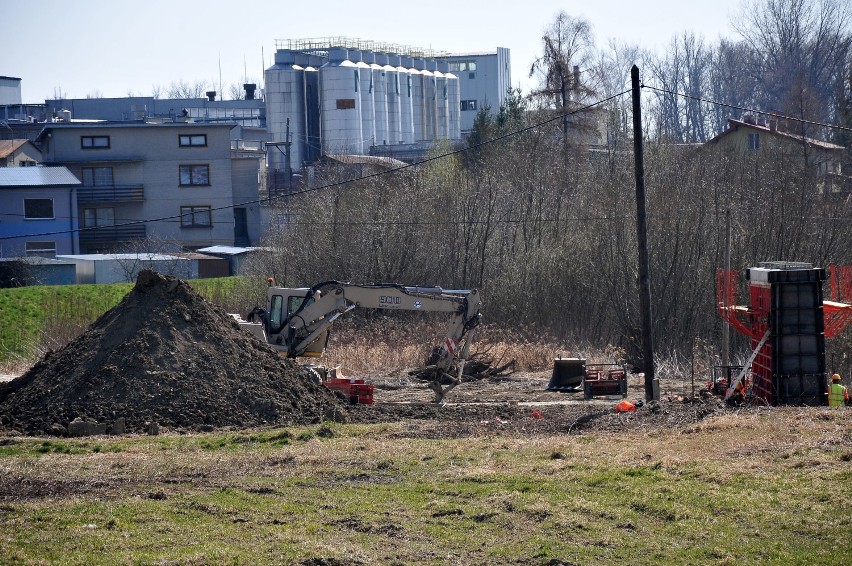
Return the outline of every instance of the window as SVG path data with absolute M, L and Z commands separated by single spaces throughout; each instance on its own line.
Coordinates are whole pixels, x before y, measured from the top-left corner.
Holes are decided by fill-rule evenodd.
M 461 111 L 475 111 L 477 108 L 477 100 L 462 100 L 461 103 Z
M 201 186 L 209 186 L 209 165 L 180 165 L 179 168 L 181 186 L 190 186 L 194 185 Z
M 179 147 L 207 147 L 207 138 L 206 134 L 199 134 L 197 135 L 179 135 Z
M 36 161 L 28 160 L 23 160 L 19 162 L 19 166 L 25 167 L 30 166 L 35 166 L 37 165 Z
M 110 140 L 109 136 L 81 136 L 81 149 L 97 149 L 110 148 Z
M 355 109 L 356 107 L 354 99 L 336 99 L 336 109 L 340 110 L 349 109 Z
M 113 186 L 113 168 L 109 167 L 82 167 L 82 182 L 83 186 L 91 187 L 100 186 Z
M 758 150 L 760 145 L 760 138 L 758 133 L 749 133 L 748 136 L 748 148 L 751 150 Z
M 85 208 L 83 211 L 83 227 L 90 228 L 108 226 L 114 226 L 115 216 L 114 208 L 108 207 L 110 208 Z
M 24 198 L 24 213 L 25 219 L 54 219 L 53 199 L 46 199 Z
M 287 307 L 288 317 L 292 316 L 296 311 L 303 307 L 307 307 L 314 303 L 314 299 L 312 297 L 306 298 L 303 296 L 296 296 L 290 295 L 288 299 Z
M 283 323 L 282 309 L 283 301 L 283 297 L 280 295 L 275 295 L 272 297 L 271 308 L 269 314 L 269 324 L 271 332 L 276 333 L 282 329 Z
M 180 208 L 181 220 L 181 228 L 200 227 L 210 227 L 212 223 L 211 220 L 211 206 L 183 206 Z
M 449 65 L 449 69 L 451 72 L 466 71 L 476 71 L 477 66 L 475 61 L 459 61 L 457 62 L 451 62 Z
M 29 241 L 25 243 L 25 252 L 27 257 L 36 256 L 50 258 L 54 258 L 56 255 L 56 246 L 55 241 Z

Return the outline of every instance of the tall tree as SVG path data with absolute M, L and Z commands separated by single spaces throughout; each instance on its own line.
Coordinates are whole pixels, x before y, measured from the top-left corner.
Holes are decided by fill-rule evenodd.
M 850 57 L 850 24 L 852 20 L 852 9 L 846 0 L 749 0 L 742 15 L 734 25 L 752 52 L 752 77 L 761 96 L 760 105 L 765 108 L 780 110 L 786 114 L 807 120 L 827 122 L 836 120 L 838 83 L 845 81 Z M 800 129 L 802 134 L 815 135 L 813 131 L 802 125 Z
M 582 71 L 591 67 L 595 59 L 595 43 L 591 24 L 588 20 L 571 16 L 561 10 L 546 30 L 542 38 L 543 53 L 534 61 L 530 69 L 529 77 L 537 79 L 539 84 L 531 92 L 531 98 L 538 100 L 543 108 L 555 109 L 562 113 L 570 112 L 588 99 L 595 91 L 589 86 L 582 83 L 580 75 Z M 567 116 L 562 120 L 563 138 L 567 144 L 571 121 Z

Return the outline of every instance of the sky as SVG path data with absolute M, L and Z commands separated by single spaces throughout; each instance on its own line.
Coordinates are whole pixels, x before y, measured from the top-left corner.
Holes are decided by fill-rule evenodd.
M 743 0 L 717 0 L 710 2 L 684 2 L 680 0 L 648 0 L 641 2 L 598 0 L 592 2 L 537 0 L 486 2 L 431 0 L 427 2 L 326 0 L 321 2 L 271 0 L 247 3 L 219 0 L 147 0 L 141 3 L 124 0 L 41 0 L 19 17 L 9 19 L 0 26 L 0 75 L 21 78 L 23 103 L 38 103 L 60 96 L 64 98 L 150 96 L 156 84 L 163 88 L 180 81 L 190 84 L 205 80 L 212 90 L 228 93 L 230 85 L 262 81 L 263 69 L 271 65 L 277 40 L 340 36 L 428 48 L 451 53 L 494 50 L 497 46 L 510 48 L 512 84 L 528 91 L 532 84 L 527 75 L 531 64 L 541 52 L 541 36 L 560 10 L 591 22 L 598 47 L 612 40 L 661 52 L 674 36 L 688 30 L 712 43 L 723 37 L 737 37 L 731 23 L 741 13 Z M 21 13 L 20 0 L 0 0 L 0 14 Z

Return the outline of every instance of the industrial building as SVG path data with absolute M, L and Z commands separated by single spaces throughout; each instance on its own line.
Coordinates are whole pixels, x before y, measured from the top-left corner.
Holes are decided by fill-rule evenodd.
M 452 55 L 435 51 L 347 38 L 298 39 L 276 41 L 275 64 L 265 71 L 267 126 L 272 147 L 268 153 L 269 169 L 297 170 L 324 155 L 342 154 L 400 156 L 428 148 L 436 140 L 459 140 L 462 136 L 462 114 L 467 112 L 465 123 L 472 124 L 476 108 L 487 102 L 496 110 L 502 103 L 510 84 L 508 49 L 501 48 L 494 54 Z M 481 69 L 491 68 L 490 72 L 478 74 L 480 57 L 483 61 Z M 479 97 L 463 101 L 462 92 Z M 463 79 L 450 70 L 463 68 Z M 481 87 L 482 81 L 491 84 L 491 88 Z M 483 62 L 493 59 L 493 66 Z

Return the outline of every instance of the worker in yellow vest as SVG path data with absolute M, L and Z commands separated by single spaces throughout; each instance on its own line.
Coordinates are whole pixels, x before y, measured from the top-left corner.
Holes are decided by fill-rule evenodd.
M 838 374 L 834 374 L 831 379 L 831 383 L 828 390 L 828 403 L 830 407 L 838 407 L 846 405 L 849 405 L 849 394 L 847 388 L 841 384 L 841 376 Z

